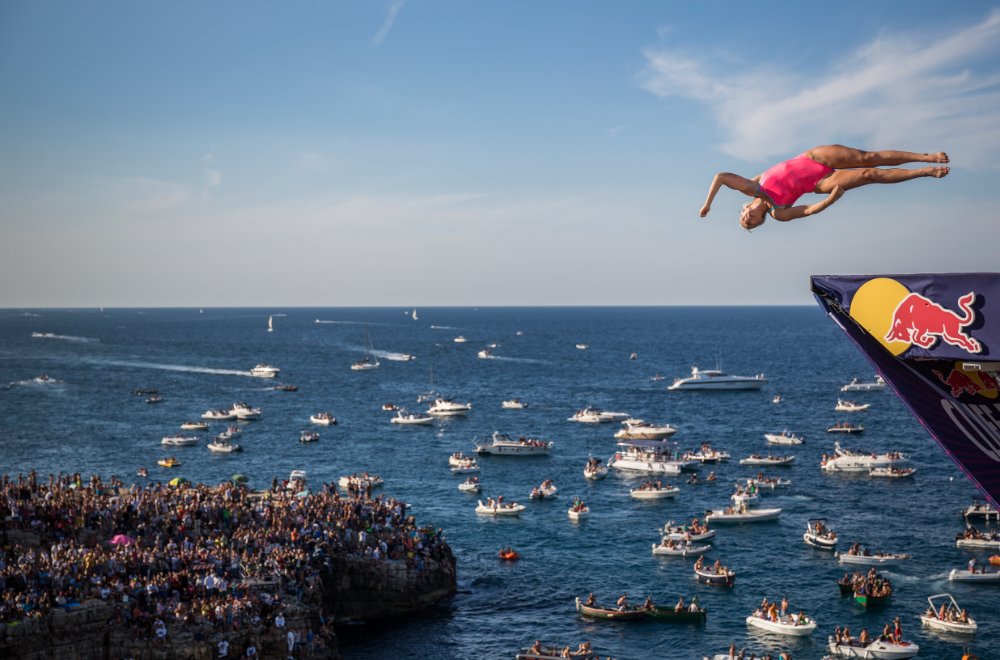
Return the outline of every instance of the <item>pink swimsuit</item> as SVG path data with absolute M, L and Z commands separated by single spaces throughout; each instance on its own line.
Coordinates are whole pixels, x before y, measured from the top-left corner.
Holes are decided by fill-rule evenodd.
M 814 160 L 804 153 L 794 158 L 775 165 L 764 172 L 760 179 L 759 186 L 760 191 L 766 194 L 775 207 L 789 207 L 803 194 L 813 192 L 816 185 L 834 170 Z

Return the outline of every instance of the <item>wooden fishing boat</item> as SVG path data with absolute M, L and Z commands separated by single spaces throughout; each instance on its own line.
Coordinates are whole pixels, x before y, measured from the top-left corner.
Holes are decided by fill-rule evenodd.
M 892 593 L 890 589 L 888 593 L 878 596 L 869 595 L 855 591 L 853 593 L 853 599 L 859 604 L 868 609 L 875 609 L 885 606 L 891 598 Z
M 635 620 L 641 620 L 647 617 L 647 611 L 640 607 L 630 607 L 622 611 L 615 609 L 608 609 L 585 605 L 578 596 L 575 600 L 577 612 L 586 617 L 598 619 L 624 621 Z
M 707 609 L 703 608 L 693 611 L 686 607 L 680 610 L 676 610 L 675 607 L 667 606 L 655 606 L 651 609 L 646 610 L 646 616 L 655 620 L 666 621 L 674 623 L 691 624 L 702 624 L 706 622 L 707 616 Z

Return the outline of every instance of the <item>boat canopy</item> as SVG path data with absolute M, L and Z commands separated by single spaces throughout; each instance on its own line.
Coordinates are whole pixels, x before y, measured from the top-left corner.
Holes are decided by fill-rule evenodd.
M 937 274 L 812 276 L 811 289 L 822 307 L 867 358 L 942 448 L 994 505 L 1000 504 L 1000 471 L 995 467 L 1000 457 L 1000 273 L 955 273 Z
M 617 443 L 619 446 L 628 447 L 635 447 L 657 449 L 672 449 L 677 445 L 673 442 L 665 439 L 658 440 L 652 439 L 632 439 L 630 440 L 622 440 Z

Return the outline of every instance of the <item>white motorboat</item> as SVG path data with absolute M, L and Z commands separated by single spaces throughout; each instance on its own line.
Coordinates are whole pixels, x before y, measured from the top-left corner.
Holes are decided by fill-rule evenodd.
M 630 496 L 635 499 L 644 500 L 656 500 L 669 498 L 673 498 L 680 492 L 680 488 L 668 486 L 660 487 L 643 485 L 642 487 L 636 488 L 630 490 Z
M 346 489 L 353 486 L 359 489 L 375 488 L 383 485 L 383 479 L 377 475 L 365 473 L 341 476 L 338 481 L 339 487 Z
M 710 510 L 705 512 L 704 519 L 707 524 L 711 523 L 718 524 L 733 524 L 768 521 L 777 519 L 782 512 L 782 508 L 767 508 L 755 509 L 740 507 L 738 508 L 730 507 L 723 510 Z
M 228 440 L 243 431 L 240 427 L 234 425 L 230 425 L 216 436 L 217 437 L 224 440 Z
M 241 445 L 232 442 L 227 439 L 216 437 L 207 443 L 207 448 L 214 453 L 233 453 L 242 451 Z
M 466 343 L 467 339 L 460 335 L 454 338 L 454 343 Z
M 683 390 L 759 390 L 767 381 L 762 373 L 752 377 L 730 375 L 719 369 L 702 370 L 697 367 L 692 367 L 691 377 L 679 378 L 666 389 L 670 391 Z
M 756 478 L 746 478 L 746 484 L 755 486 L 759 489 L 763 488 L 767 488 L 772 490 L 776 488 L 783 488 L 791 485 L 791 480 L 771 477 L 760 476 Z
M 875 382 L 860 382 L 857 378 L 853 378 L 851 382 L 841 387 L 841 391 L 845 392 L 860 391 L 869 391 L 884 390 L 886 386 L 886 383 L 880 375 L 875 375 Z
M 489 349 L 482 349 L 477 353 L 477 357 L 481 359 L 491 359 L 494 357 Z
M 195 436 L 166 436 L 161 439 L 161 444 L 168 446 L 193 446 L 199 442 L 199 437 Z
M 584 469 L 583 473 L 585 478 L 589 480 L 599 480 L 605 478 L 609 472 L 609 468 L 605 465 L 601 464 L 598 459 L 590 459 Z
M 437 398 L 428 409 L 427 414 L 437 416 L 464 416 L 468 414 L 472 407 L 471 403 L 458 403 L 449 399 Z
M 264 378 L 274 378 L 279 374 L 280 370 L 279 368 L 263 363 L 257 365 L 250 370 L 250 375 L 255 377 Z
M 527 404 L 518 399 L 510 399 L 502 402 L 501 407 L 504 409 L 523 409 L 527 407 Z
M 910 554 L 898 553 L 889 553 L 881 552 L 871 553 L 867 550 L 863 549 L 859 552 L 854 552 L 853 549 L 849 551 L 836 553 L 835 556 L 841 565 L 855 565 L 878 566 L 898 565 L 910 558 Z
M 743 490 L 738 487 L 738 490 L 731 495 L 730 498 L 734 505 L 738 507 L 741 505 L 749 507 L 753 504 L 758 502 L 760 498 L 755 488 L 752 490 Z
M 363 338 L 365 349 L 365 354 L 363 358 L 351 364 L 350 369 L 354 371 L 360 371 L 373 370 L 378 368 L 380 364 L 374 350 L 367 322 L 364 327 L 364 334 Z
M 518 503 L 503 503 L 490 499 L 485 503 L 479 499 L 475 512 L 480 515 L 501 516 L 518 516 L 525 510 L 526 506 Z
M 585 350 L 589 348 L 589 345 L 585 343 L 578 343 L 574 346 L 579 350 Z
M 867 660 L 902 660 L 914 657 L 919 653 L 919 646 L 912 642 L 903 640 L 899 643 L 887 640 L 877 639 L 865 646 L 856 641 L 849 643 L 837 643 L 833 636 L 828 637 L 828 651 L 833 657 L 856 658 Z
M 458 490 L 463 492 L 474 493 L 478 493 L 481 489 L 481 485 L 477 478 L 473 477 L 463 482 L 458 485 Z
M 929 608 L 920 618 L 922 625 L 928 628 L 942 632 L 958 634 L 974 634 L 978 627 L 976 621 L 959 606 L 951 594 L 945 593 L 928 597 Z
M 765 433 L 764 437 L 769 444 L 780 445 L 800 445 L 804 443 L 805 439 L 793 433 L 789 433 L 787 430 L 783 430 L 781 434 Z
M 710 552 L 712 548 L 710 544 L 696 545 L 689 542 L 679 541 L 665 537 L 659 544 L 652 544 L 652 554 L 662 556 L 697 556 Z
M 806 544 L 819 549 L 826 550 L 835 550 L 838 539 L 837 534 L 827 526 L 826 519 L 820 518 L 810 518 L 807 523 L 807 528 L 803 535 L 803 540 Z
M 663 535 L 663 540 L 688 541 L 705 541 L 716 537 L 716 530 L 705 528 L 695 528 L 684 525 L 674 525 L 673 521 L 668 521 L 666 525 L 660 530 Z
M 470 461 L 474 461 L 475 457 L 459 451 L 450 455 L 448 461 L 449 466 L 454 467 L 459 466 Z
M 230 411 L 238 420 L 247 421 L 259 420 L 261 418 L 262 412 L 259 407 L 252 407 L 245 403 L 239 402 L 234 403 Z
M 883 478 L 897 478 L 895 479 L 911 477 L 918 470 L 912 467 L 904 468 L 890 467 L 874 467 L 869 470 L 869 476 Z
M 309 431 L 301 431 L 299 439 L 300 443 L 310 443 L 319 441 L 320 437 L 319 432 Z
M 847 422 L 837 422 L 832 426 L 827 428 L 827 433 L 858 434 L 864 433 L 864 425 L 853 425 Z
M 646 439 L 657 440 L 669 437 L 677 433 L 677 429 L 669 424 L 658 425 L 645 422 L 641 420 L 630 419 L 622 422 L 623 426 L 620 430 L 615 433 L 614 437 L 620 439 Z
M 835 407 L 835 411 L 842 412 L 860 412 L 868 410 L 871 406 L 871 403 L 861 404 L 846 400 L 838 399 L 837 403 Z
M 529 495 L 529 499 L 537 499 L 539 500 L 552 498 L 556 496 L 558 492 L 558 488 L 553 484 L 551 480 L 545 480 L 540 486 L 533 488 Z
M 195 431 L 203 431 L 208 430 L 208 424 L 204 422 L 196 421 L 189 421 L 181 424 L 180 427 L 182 430 Z
M 400 409 L 395 416 L 389 421 L 394 424 L 409 425 L 432 425 L 435 419 L 429 415 L 423 415 L 415 413 L 406 413 L 404 410 Z
M 545 441 L 528 438 L 522 436 L 516 439 L 498 432 L 494 432 L 487 443 L 476 443 L 476 452 L 482 454 L 521 456 L 548 455 L 554 443 Z
M 787 466 L 794 462 L 795 456 L 790 455 L 782 456 L 774 456 L 769 454 L 765 456 L 754 454 L 749 457 L 740 460 L 740 465 L 761 466 Z
M 861 472 L 870 472 L 871 468 L 888 467 L 906 460 L 906 456 L 899 452 L 889 452 L 881 454 L 868 453 L 842 448 L 838 442 L 834 444 L 834 454 L 830 456 L 824 454 L 821 463 L 821 468 L 826 471 Z
M 816 622 L 811 618 L 805 615 L 788 614 L 778 617 L 775 622 L 768 618 L 762 613 L 758 611 L 746 618 L 746 624 L 776 634 L 790 636 L 807 636 L 812 634 L 817 626 Z
M 619 412 L 603 411 L 593 407 L 589 406 L 574 413 L 567 421 L 582 423 L 590 423 L 595 424 L 619 421 L 623 421 L 630 418 L 629 413 Z
M 979 531 L 975 528 L 970 526 L 964 531 L 956 534 L 956 547 L 965 548 L 1000 549 L 1000 532 L 993 530 L 986 532 Z
M 617 443 L 623 448 L 608 459 L 608 467 L 622 470 L 640 472 L 651 474 L 664 474 L 675 475 L 680 474 L 682 468 L 693 463 L 688 461 L 680 460 L 672 446 L 660 441 L 629 440 Z
M 974 501 L 967 508 L 963 510 L 962 515 L 966 518 L 983 518 L 988 521 L 991 518 L 1000 520 L 1000 514 L 996 508 L 989 502 L 984 502 Z
M 783 397 L 779 394 L 777 394 L 773 397 L 772 402 L 773 404 L 777 404 L 781 403 Z
M 731 457 L 728 452 L 717 450 L 713 448 L 707 443 L 703 443 L 697 451 L 684 453 L 683 457 L 685 460 L 696 461 L 702 463 L 716 463 L 726 461 Z
M 207 410 L 201 415 L 202 419 L 216 421 L 229 421 L 236 418 L 235 414 L 228 410 L 217 409 L 215 410 Z
M 574 505 L 567 510 L 567 513 L 570 520 L 576 522 L 589 515 L 590 511 L 589 507 L 581 503 L 580 505 Z
M 336 419 L 330 412 L 320 412 L 310 416 L 310 423 L 329 426 L 338 424 Z
M 971 571 L 967 569 L 952 569 L 949 573 L 948 579 L 952 581 L 977 582 L 1000 583 L 1000 571 Z
M 470 459 L 454 464 L 450 468 L 451 474 L 468 474 L 478 472 L 480 471 L 480 467 L 474 459 Z

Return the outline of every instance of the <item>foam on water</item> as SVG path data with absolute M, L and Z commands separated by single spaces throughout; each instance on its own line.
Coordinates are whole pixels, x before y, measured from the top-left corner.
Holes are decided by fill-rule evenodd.
M 57 340 L 80 343 L 99 342 L 99 339 L 79 336 L 67 335 L 63 335 L 50 332 L 32 332 L 31 337 L 38 339 L 48 339 Z

